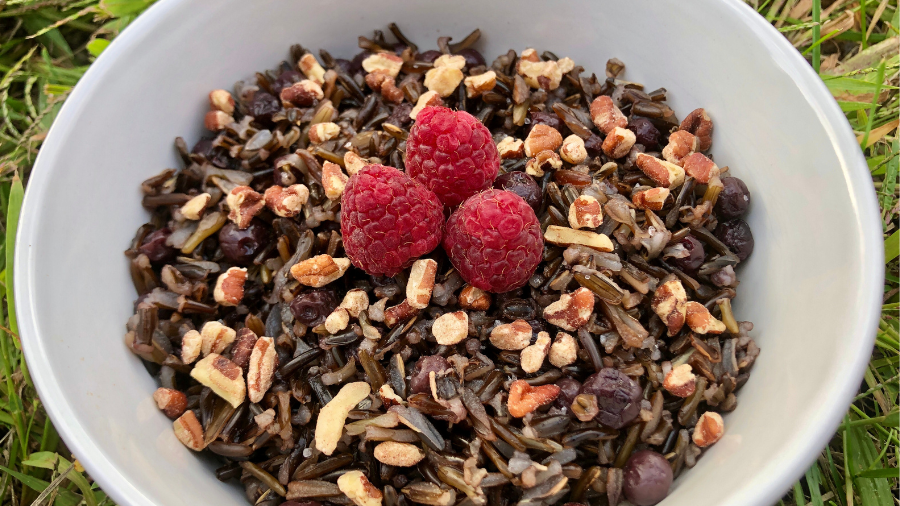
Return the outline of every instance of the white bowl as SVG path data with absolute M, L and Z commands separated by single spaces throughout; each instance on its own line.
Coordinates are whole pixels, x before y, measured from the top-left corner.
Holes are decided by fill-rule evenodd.
M 155 383 L 122 342 L 134 295 L 123 251 L 148 214 L 140 206 L 139 182 L 166 167 L 178 166 L 172 138 L 181 135 L 191 143 L 201 135 L 208 90 L 224 87 L 288 58 L 288 47 L 296 42 L 343 57 L 357 53 L 356 37 L 395 22 L 423 48 L 433 47 L 439 34 L 461 38 L 477 26 L 483 31 L 480 47 L 489 60 L 512 47 L 549 49 L 603 75 L 606 59 L 616 56 L 627 64 L 627 79 L 667 88 L 678 117 L 702 105 L 716 122 L 713 152 L 720 166 L 728 165 L 752 189 L 753 201 L 749 218 L 756 240 L 755 254 L 743 265 L 736 312 L 740 319 L 753 321 L 762 353 L 734 411 L 726 417 L 727 435 L 676 482 L 665 505 L 719 506 L 772 505 L 804 471 L 832 435 L 860 381 L 871 350 L 881 294 L 883 252 L 878 212 L 865 160 L 838 105 L 801 56 L 766 21 L 741 2 L 716 0 L 634 2 L 575 0 L 552 5 L 538 0 L 494 2 L 462 0 L 440 2 L 288 0 L 165 0 L 152 7 L 114 41 L 82 79 L 60 113 L 42 149 L 28 187 L 17 244 L 15 281 L 22 340 L 34 382 L 64 441 L 106 492 L 120 504 L 132 506 L 198 504 L 245 505 L 243 493 L 214 479 L 212 462 L 201 460 L 175 440 L 170 423 L 150 400 Z

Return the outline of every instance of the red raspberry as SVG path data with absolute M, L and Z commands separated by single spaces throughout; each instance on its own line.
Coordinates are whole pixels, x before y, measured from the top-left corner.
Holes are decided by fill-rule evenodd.
M 490 131 L 473 116 L 464 111 L 455 111 L 441 107 L 427 107 L 418 114 L 407 141 L 406 169 L 409 175 L 436 193 L 440 200 L 449 207 L 454 207 L 471 196 L 490 187 L 499 172 L 499 153 L 493 141 Z
M 380 165 L 368 165 L 350 178 L 343 193 L 341 205 L 341 230 L 345 252 L 354 265 L 373 275 L 383 274 L 391 277 L 413 263 L 415 259 L 430 252 L 440 243 L 443 218 L 443 207 L 435 194 L 397 169 Z
M 452 263 L 466 282 L 478 288 L 492 292 L 501 293 L 523 286 L 533 274 L 542 257 L 543 243 L 540 224 L 532 208 L 519 196 L 509 191 L 495 189 L 482 192 L 468 199 L 451 215 L 446 224 L 443 245 Z

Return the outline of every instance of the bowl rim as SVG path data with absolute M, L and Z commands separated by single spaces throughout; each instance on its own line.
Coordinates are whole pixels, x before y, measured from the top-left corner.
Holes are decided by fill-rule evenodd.
M 870 176 L 864 155 L 846 118 L 824 83 L 807 62 L 769 22 L 741 0 L 718 1 L 719 7 L 746 24 L 754 37 L 754 42 L 764 47 L 769 54 L 785 58 L 791 65 L 783 70 L 805 96 L 825 129 L 838 158 L 861 228 L 863 265 L 860 285 L 864 306 L 870 309 L 855 314 L 854 336 L 848 337 L 858 344 L 847 358 L 847 366 L 835 372 L 836 379 L 827 397 L 835 400 L 822 410 L 824 415 L 817 429 L 801 436 L 778 462 L 779 469 L 788 471 L 759 473 L 742 488 L 760 490 L 754 497 L 738 498 L 739 489 L 730 496 L 731 504 L 766 505 L 775 503 L 806 470 L 833 435 L 857 390 L 870 357 L 880 313 L 884 267 L 883 235 L 875 222 L 880 222 L 880 212 L 869 182 Z M 22 207 L 14 257 L 14 284 L 21 343 L 34 384 L 47 412 L 63 440 L 107 495 L 120 504 L 148 506 L 154 504 L 94 447 L 81 425 L 75 422 L 75 411 L 60 391 L 55 373 L 39 360 L 47 351 L 40 339 L 35 318 L 38 313 L 29 281 L 34 277 L 35 265 L 31 245 L 40 227 L 38 220 L 29 218 L 40 207 L 44 190 L 53 182 L 49 170 L 61 156 L 60 148 L 68 132 L 75 126 L 78 114 L 88 92 L 144 34 L 157 29 L 170 13 L 193 0 L 161 0 L 135 19 L 106 49 L 89 68 L 62 107 L 36 159 Z

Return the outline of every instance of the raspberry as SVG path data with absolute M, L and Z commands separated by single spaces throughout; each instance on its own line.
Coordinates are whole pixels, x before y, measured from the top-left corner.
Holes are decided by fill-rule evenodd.
M 383 274 L 391 277 L 413 263 L 415 259 L 433 250 L 440 242 L 443 217 L 443 207 L 435 194 L 397 169 L 380 165 L 368 165 L 350 178 L 343 193 L 341 208 L 341 232 L 346 253 L 354 265 L 373 275 Z
M 427 107 L 418 113 L 407 142 L 406 169 L 409 175 L 436 193 L 440 200 L 449 207 L 454 207 L 471 196 L 490 187 L 499 172 L 499 153 L 493 141 L 490 131 L 473 116 L 464 111 L 454 111 L 441 107 Z
M 509 191 L 501 190 L 488 190 L 469 198 L 453 213 L 446 223 L 443 246 L 454 266 L 466 282 L 480 289 L 498 293 L 509 291 L 522 286 L 529 280 L 542 258 L 543 243 L 540 224 L 532 208 L 519 196 Z

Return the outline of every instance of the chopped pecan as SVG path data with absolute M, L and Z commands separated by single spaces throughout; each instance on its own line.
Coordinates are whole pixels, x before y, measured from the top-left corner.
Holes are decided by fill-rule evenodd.
M 350 316 L 349 311 L 342 307 L 338 307 L 327 317 L 324 324 L 326 331 L 330 334 L 335 334 L 340 331 L 346 329 L 349 324 Z
M 536 177 L 542 177 L 546 171 L 558 169 L 562 167 L 562 161 L 560 157 L 556 152 L 549 150 L 544 150 L 536 154 L 534 158 L 528 160 L 526 166 L 526 173 Z
M 214 300 L 222 306 L 237 306 L 243 298 L 244 292 L 244 285 L 247 278 L 247 268 L 230 267 L 227 271 L 219 276 L 214 291 Z
M 518 319 L 511 323 L 498 325 L 491 331 L 489 339 L 492 344 L 496 347 L 503 350 L 515 351 L 522 350 L 530 344 L 533 330 L 530 324 L 526 320 Z
M 510 415 L 517 418 L 521 418 L 537 409 L 541 406 L 554 401 L 558 396 L 560 392 L 560 387 L 553 385 L 531 386 L 524 380 L 517 380 L 512 383 L 510 387 L 507 407 Z
M 559 151 L 560 156 L 567 162 L 576 165 L 584 162 L 588 155 L 583 139 L 573 134 L 564 139 Z
M 252 220 L 262 209 L 265 205 L 263 196 L 248 186 L 238 186 L 233 188 L 226 198 L 226 203 L 230 210 L 228 217 L 241 229 L 246 229 L 250 224 Z
M 582 245 L 599 251 L 608 252 L 612 252 L 614 249 L 612 242 L 606 235 L 589 231 L 572 229 L 572 228 L 550 225 L 544 233 L 544 239 L 548 242 L 560 246 L 566 247 L 574 245 Z
M 337 124 L 332 122 L 322 122 L 311 126 L 309 130 L 309 141 L 314 144 L 319 144 L 333 139 L 339 135 L 341 130 Z
M 720 175 L 720 169 L 713 161 L 701 153 L 697 152 L 689 155 L 683 159 L 683 167 L 686 174 L 692 177 L 698 182 L 704 184 L 709 183 L 711 179 Z
M 536 372 L 542 367 L 545 358 L 550 348 L 551 342 L 548 332 L 539 332 L 535 343 L 526 347 L 521 351 L 520 358 L 520 365 L 523 371 L 529 374 Z
M 297 281 L 303 285 L 318 288 L 326 285 L 340 278 L 346 272 L 350 265 L 350 260 L 346 258 L 334 258 L 326 254 L 321 254 L 298 263 L 291 267 L 290 273 Z
M 466 66 L 466 61 L 464 56 L 456 55 L 444 54 L 435 59 L 432 66 L 436 68 L 443 67 L 448 67 L 461 70 Z
M 643 210 L 646 209 L 657 211 L 662 210 L 664 204 L 670 193 L 668 188 L 661 187 L 659 188 L 652 188 L 636 192 L 632 196 L 632 201 L 636 207 Z
M 259 337 L 253 331 L 246 327 L 242 327 L 237 333 L 236 342 L 231 351 L 232 361 L 242 369 L 246 369 L 249 365 L 252 352 Z
M 181 215 L 190 220 L 198 220 L 201 218 L 204 211 L 211 198 L 210 193 L 202 193 L 192 198 L 180 208 Z
M 324 79 L 325 72 L 324 68 L 320 65 L 315 56 L 310 53 L 307 53 L 302 56 L 298 62 L 298 66 L 301 71 L 308 79 L 321 86 L 325 83 L 325 77 Z
M 544 124 L 535 124 L 524 142 L 525 155 L 531 157 L 542 151 L 548 150 L 552 152 L 559 148 L 563 141 L 563 139 L 559 131 L 552 127 Z
M 443 97 L 447 97 L 453 94 L 453 93 L 462 81 L 464 76 L 461 70 L 450 66 L 431 68 L 425 75 L 424 84 L 427 89 L 436 93 Z
M 246 388 L 241 368 L 228 359 L 216 353 L 212 353 L 198 362 L 191 371 L 190 375 L 201 384 L 208 387 L 217 395 L 236 408 L 243 402 L 246 394 Z
M 725 324 L 714 317 L 704 305 L 694 301 L 690 301 L 685 304 L 685 317 L 687 325 L 695 332 L 699 334 L 722 334 L 726 329 Z
M 698 138 L 689 132 L 680 130 L 672 133 L 669 137 L 669 141 L 667 145 L 662 151 L 663 157 L 669 162 L 682 167 L 684 158 L 697 150 L 699 143 Z
M 160 410 L 169 418 L 173 420 L 179 418 L 185 412 L 187 405 L 187 398 L 185 394 L 177 390 L 168 388 L 159 388 L 153 393 L 153 398 Z
M 609 134 L 615 127 L 626 128 L 628 122 L 626 118 L 619 108 L 615 105 L 610 97 L 605 95 L 601 95 L 594 99 L 591 104 L 590 111 L 591 118 L 595 126 L 605 134 Z
M 437 262 L 432 259 L 418 259 L 413 264 L 410 270 L 406 288 L 406 294 L 407 300 L 411 306 L 418 309 L 425 309 L 429 304 L 434 286 L 437 269 Z
M 426 107 L 431 106 L 443 106 L 444 104 L 441 99 L 441 95 L 436 91 L 429 91 L 420 95 L 415 106 L 410 113 L 410 118 L 415 120 L 419 112 Z
M 326 197 L 331 200 L 336 200 L 340 198 L 349 179 L 347 175 L 344 174 L 339 165 L 327 161 L 323 164 L 322 173 L 322 184 Z
M 419 310 L 412 306 L 406 298 L 399 304 L 388 308 L 384 310 L 384 323 L 388 328 L 392 328 L 398 324 L 407 321 L 418 314 Z
M 457 344 L 467 337 L 469 319 L 467 313 L 463 311 L 455 311 L 457 312 L 446 313 L 438 317 L 434 322 L 432 328 L 432 332 L 438 344 L 447 346 L 451 346 Z
M 707 411 L 700 416 L 694 429 L 692 437 L 693 442 L 699 447 L 707 447 L 719 441 L 724 434 L 725 429 L 723 419 L 718 413 Z
M 203 339 L 199 331 L 193 329 L 186 332 L 182 337 L 181 354 L 182 362 L 185 364 L 191 364 L 201 355 Z
M 684 181 L 685 172 L 683 168 L 675 164 L 654 157 L 643 153 L 639 153 L 636 158 L 636 164 L 641 170 L 646 175 L 658 186 L 671 189 L 681 185 Z
M 554 325 L 568 331 L 574 331 L 588 323 L 594 307 L 594 297 L 593 292 L 586 288 L 581 287 L 570 294 L 562 294 L 559 300 L 547 306 L 542 313 L 545 320 Z
M 651 303 L 651 307 L 655 313 L 659 316 L 667 327 L 669 336 L 675 336 L 681 329 L 685 323 L 686 315 L 686 308 L 687 296 L 683 286 L 679 280 L 673 278 L 659 285 L 654 293 Z
M 496 73 L 492 70 L 490 70 L 480 75 L 465 77 L 464 82 L 468 98 L 473 98 L 493 89 L 496 85 Z
M 569 208 L 568 219 L 570 227 L 574 229 L 587 228 L 595 228 L 601 225 L 603 221 L 602 208 L 599 202 L 593 197 L 589 195 L 580 195 Z
M 707 151 L 711 148 L 713 129 L 713 122 L 709 116 L 703 108 L 697 108 L 686 116 L 680 125 L 679 129 L 685 131 L 690 132 L 698 138 L 698 151 Z
M 232 329 L 222 324 L 221 322 L 212 320 L 205 323 L 201 329 L 200 333 L 201 339 L 201 348 L 203 356 L 207 356 L 211 353 L 221 353 L 235 340 L 236 332 Z
M 375 53 L 365 58 L 362 62 L 362 68 L 369 73 L 376 72 L 383 73 L 393 78 L 397 77 L 402 67 L 403 63 L 402 58 L 394 54 L 388 53 Z
M 525 154 L 524 149 L 524 143 L 522 140 L 508 136 L 499 142 L 497 146 L 501 159 L 516 159 L 524 157 Z
M 361 157 L 356 153 L 352 151 L 347 151 L 344 156 L 344 164 L 348 175 L 352 176 L 361 170 L 367 165 L 367 161 Z
M 231 93 L 223 89 L 218 89 L 210 92 L 208 96 L 211 110 L 221 111 L 229 115 L 233 113 L 235 109 L 235 103 Z
M 491 300 L 491 295 L 487 292 L 471 285 L 466 285 L 461 291 L 457 301 L 461 308 L 479 311 L 485 311 L 490 308 Z
M 337 483 L 339 490 L 345 495 L 357 506 L 382 506 L 383 493 L 371 483 L 361 471 L 353 470 L 344 473 L 338 478 Z
M 277 357 L 274 345 L 274 340 L 270 337 L 260 337 L 255 343 L 250 358 L 247 376 L 247 388 L 250 401 L 254 403 L 260 402 L 267 391 L 271 387 L 274 375 Z
M 368 295 L 365 290 L 356 288 L 348 291 L 341 302 L 340 307 L 347 309 L 351 317 L 358 318 L 360 312 L 366 310 L 369 306 L 369 302 Z
M 410 467 L 419 463 L 425 456 L 423 451 L 417 446 L 407 443 L 403 443 L 391 441 L 386 441 L 378 444 L 374 449 L 373 454 L 378 461 L 388 465 L 400 467 Z
M 371 391 L 369 384 L 365 382 L 352 382 L 344 385 L 338 393 L 321 409 L 317 419 L 314 440 L 314 447 L 326 455 L 331 455 L 334 451 L 341 436 L 347 415 L 357 404 L 368 396 Z
M 276 185 L 267 188 L 264 194 L 264 200 L 267 207 L 275 214 L 279 216 L 288 218 L 296 216 L 302 212 L 303 206 L 307 203 L 309 196 L 309 190 L 304 184 L 294 184 L 287 187 Z
M 625 157 L 629 153 L 636 142 L 636 137 L 635 133 L 628 129 L 617 126 L 607 134 L 607 136 L 601 146 L 602 151 L 610 158 L 615 159 Z
M 549 360 L 552 365 L 556 367 L 561 368 L 574 363 L 577 359 L 577 344 L 574 337 L 564 332 L 558 332 L 556 337 L 549 350 Z
M 310 107 L 318 101 L 324 99 L 324 93 L 319 83 L 309 79 L 305 79 L 281 90 L 280 97 L 283 103 L 289 106 L 300 107 Z
M 204 437 L 204 431 L 199 421 L 193 411 L 188 410 L 173 422 L 173 429 L 177 439 L 185 446 L 194 451 L 200 451 L 204 449 L 206 445 Z
M 665 377 L 663 382 L 663 386 L 667 391 L 676 396 L 684 398 L 691 396 L 695 392 L 696 384 L 696 377 L 692 372 L 692 367 L 688 364 L 682 364 L 673 368 Z

